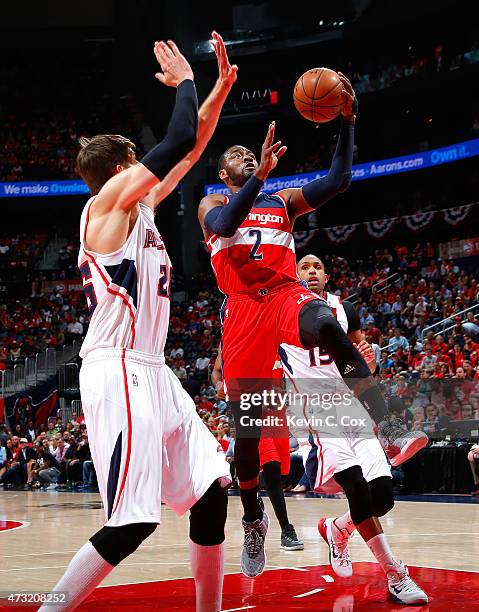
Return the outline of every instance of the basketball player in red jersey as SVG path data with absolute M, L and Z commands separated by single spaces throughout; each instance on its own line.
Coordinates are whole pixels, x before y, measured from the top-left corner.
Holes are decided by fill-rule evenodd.
M 270 124 L 263 147 L 259 164 L 251 151 L 240 145 L 232 146 L 224 152 L 219 161 L 219 175 L 231 192 L 232 196 L 208 195 L 200 203 L 198 215 L 211 256 L 219 288 L 227 297 L 223 337 L 223 358 L 225 382 L 229 394 L 236 427 L 235 461 L 244 511 L 243 524 L 245 538 L 241 561 L 242 572 L 253 578 L 262 572 L 265 564 L 264 543 L 269 521 L 259 502 L 258 495 L 259 454 L 258 447 L 261 429 L 253 418 L 246 427 L 241 417 L 245 412 L 239 401 L 246 393 L 257 392 L 268 387 L 279 344 L 285 343 L 308 349 L 319 345 L 331 355 L 348 385 L 377 421 L 388 412 L 384 400 L 363 358 L 337 322 L 326 302 L 300 284 L 297 274 L 292 230 L 295 219 L 318 208 L 350 186 L 352 171 L 352 161 L 357 103 L 353 89 L 348 79 L 340 73 L 345 101 L 339 136 L 330 171 L 326 177 L 311 182 L 300 189 L 286 189 L 269 196 L 261 191 L 264 182 L 287 148 L 274 140 L 275 123 Z M 249 408 L 249 414 L 254 417 L 259 413 Z
M 289 475 L 290 465 L 289 431 L 284 437 L 276 437 L 269 438 L 262 435 L 259 445 L 259 454 L 264 483 L 281 530 L 281 541 L 280 545 L 283 550 L 295 551 L 304 549 L 304 544 L 298 537 L 294 527 L 289 520 L 282 486 L 281 477 Z M 219 393 L 224 394 L 222 356 L 220 345 L 211 376 L 211 381 Z M 273 377 L 282 383 L 283 373 L 279 360 L 273 372 Z
M 230 66 L 221 36 L 213 32 L 213 42 L 219 66 L 219 77 L 211 93 L 198 111 L 192 68 L 172 41 L 155 43 L 154 52 L 162 70 L 156 76 L 163 84 L 177 88 L 176 101 L 165 138 L 138 162 L 135 158 L 133 143 L 119 135 L 101 135 L 82 140 L 76 166 L 92 194 L 82 213 L 79 261 L 85 293 L 92 317 L 80 354 L 83 360 L 80 376 L 80 389 L 91 448 L 107 522 L 75 555 L 54 590 L 67 593 L 65 603 L 45 607 L 40 610 L 74 610 L 111 571 L 153 533 L 161 519 L 161 503 L 165 503 L 180 515 L 190 510 L 189 546 L 192 571 L 196 587 L 196 612 L 220 612 L 223 581 L 224 531 L 227 509 L 226 483 L 230 482 L 228 465 L 221 448 L 204 426 L 196 412 L 194 404 L 170 369 L 165 365 L 164 350 L 170 314 L 169 287 L 171 264 L 154 220 L 154 210 L 198 159 L 213 134 L 224 102 L 236 78 L 236 66 Z

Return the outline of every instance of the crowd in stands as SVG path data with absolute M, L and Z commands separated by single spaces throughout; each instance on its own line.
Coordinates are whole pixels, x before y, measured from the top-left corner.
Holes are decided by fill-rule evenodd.
M 36 60 L 39 64 L 48 65 L 48 80 L 42 70 L 35 71 L 15 53 L 11 61 L 6 57 L 2 67 L 2 78 L 0 82 L 0 174 L 0 181 L 28 181 L 78 178 L 75 169 L 75 161 L 78 150 L 78 140 L 80 136 L 89 136 L 99 133 L 121 133 L 130 138 L 141 148 L 152 135 L 151 130 L 145 123 L 142 115 L 117 72 L 118 64 L 114 49 L 91 45 L 76 51 L 71 49 L 63 54 L 56 53 L 52 56 L 47 48 L 39 48 Z M 31 103 L 33 95 L 35 100 L 34 109 Z M 52 88 L 52 83 L 58 83 L 58 87 Z M 28 73 L 28 80 L 23 78 Z
M 0 369 L 4 369 L 16 360 L 32 356 L 49 348 L 60 348 L 65 344 L 71 345 L 74 340 L 81 340 L 85 333 L 89 318 L 83 295 L 78 291 L 64 291 L 60 284 L 45 295 L 17 300 L 0 300 Z
M 40 489 L 60 489 L 69 490 L 75 489 L 90 490 L 96 485 L 96 475 L 90 451 L 84 418 L 73 412 L 69 422 L 63 422 L 60 416 L 49 420 L 48 425 L 42 424 L 36 429 L 32 420 L 23 425 L 17 423 L 11 432 L 6 426 L 0 427 L 0 483 L 4 489 L 13 488 Z
M 10 280 L 13 272 L 19 269 L 31 269 L 38 261 L 43 252 L 47 239 L 46 231 L 33 234 L 18 234 L 14 236 L 8 233 L 0 232 L 0 280 Z
M 377 365 L 376 375 L 393 413 L 402 418 L 410 429 L 423 429 L 432 439 L 444 437 L 453 422 L 479 418 L 479 322 L 474 309 L 458 314 L 479 302 L 477 274 L 448 261 L 436 260 L 432 243 L 419 243 L 414 246 L 399 244 L 393 249 L 377 250 L 365 259 L 352 262 L 340 257 L 325 256 L 323 260 L 329 279 L 326 289 L 355 303 L 366 338 L 374 346 Z M 166 361 L 195 402 L 198 413 L 225 449 L 232 463 L 234 440 L 230 433 L 230 417 L 224 397 L 220 397 L 210 381 L 210 373 L 216 357 L 221 335 L 220 312 L 222 300 L 211 274 L 199 274 L 193 279 L 182 281 L 189 291 L 179 291 L 181 283 L 177 282 L 172 294 L 170 331 L 165 349 Z M 66 290 L 67 284 L 54 286 L 50 283 L 34 283 L 33 297 L 0 305 L 0 363 L 32 355 L 45 348 L 58 346 L 84 336 L 89 319 L 83 294 L 76 289 Z M 40 444 L 46 448 L 48 469 L 58 470 L 59 481 L 83 482 L 79 466 L 69 479 L 67 471 L 69 456 L 64 463 L 51 461 L 49 453 L 56 457 L 57 444 L 64 449 L 57 436 L 68 439 L 73 435 L 75 449 L 81 444 L 80 461 L 90 461 L 82 455 L 86 441 L 84 427 L 77 423 L 68 425 L 59 422 L 34 432 L 14 431 L 6 451 L 11 460 L 17 454 L 23 467 L 11 465 L 16 471 L 5 471 L 2 482 L 13 483 L 23 469 L 29 484 L 27 465 L 34 457 L 26 458 L 34 452 L 41 455 Z M 73 241 L 60 249 L 65 261 L 73 266 L 75 247 Z M 451 317 L 446 325 L 427 329 L 446 317 Z M 293 486 L 302 475 L 296 465 Z M 293 444 L 292 457 L 299 453 Z M 395 273 L 386 285 L 383 281 Z
M 390 87 L 401 80 L 420 75 L 456 70 L 462 66 L 479 63 L 479 47 L 476 40 L 465 52 L 457 53 L 448 49 L 443 43 L 438 42 L 428 54 L 417 53 L 414 46 L 410 46 L 408 51 L 400 61 L 383 66 L 380 65 L 373 70 L 365 71 L 360 67 L 356 68 L 352 62 L 349 63 L 347 73 L 351 75 L 350 78 L 356 93 L 361 94 L 376 91 Z

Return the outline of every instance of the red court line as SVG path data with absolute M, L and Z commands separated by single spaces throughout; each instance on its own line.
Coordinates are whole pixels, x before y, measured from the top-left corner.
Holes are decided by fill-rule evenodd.
M 479 574 L 450 570 L 410 567 L 411 576 L 428 592 L 431 600 L 428 606 L 418 607 L 405 607 L 387 600 L 386 584 L 382 569 L 375 563 L 359 562 L 354 564 L 354 576 L 350 579 L 340 579 L 333 574 L 329 565 L 310 566 L 305 573 L 288 569 L 270 570 L 252 581 L 241 574 L 225 575 L 222 610 L 252 606 L 253 612 L 304 611 L 312 612 L 350 609 L 359 612 L 386 612 L 439 610 L 444 611 L 452 607 L 456 610 L 478 611 Z M 97 590 L 79 610 L 95 612 L 122 608 L 130 610 L 166 610 L 170 612 L 194 612 L 194 581 L 190 578 L 101 588 Z M 321 591 L 298 599 L 294 597 L 320 588 Z M 323 576 L 333 576 L 334 582 L 326 581 Z
M 293 569 L 268 570 L 252 581 L 241 574 L 226 574 L 224 583 L 223 610 L 242 608 L 259 612 L 297 611 L 310 612 L 342 612 L 351 610 L 355 612 L 418 612 L 454 610 L 478 611 L 479 574 L 465 571 L 416 567 L 410 567 L 410 574 L 424 589 L 430 597 L 430 603 L 426 606 L 404 606 L 387 600 L 386 584 L 383 573 L 377 563 L 358 562 L 353 564 L 354 574 L 351 579 L 340 579 L 333 574 L 329 565 L 309 566 L 300 572 Z M 81 612 L 109 612 L 116 609 L 135 611 L 154 610 L 172 612 L 194 612 L 194 583 L 192 578 L 186 578 L 99 588 L 77 609 Z M 12 610 L 11 606 L 0 606 L 0 610 Z M 16 606 L 15 609 L 34 609 L 26 606 Z M 299 599 L 296 595 L 306 595 Z

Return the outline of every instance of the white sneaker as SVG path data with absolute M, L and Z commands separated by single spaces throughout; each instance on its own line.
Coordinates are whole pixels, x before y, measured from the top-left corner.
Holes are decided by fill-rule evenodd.
M 253 578 L 259 575 L 263 572 L 266 562 L 266 556 L 264 548 L 265 540 L 269 525 L 269 519 L 266 513 L 263 511 L 263 518 L 252 522 L 242 521 L 245 536 L 241 560 L 241 569 L 243 574 L 248 577 Z
M 428 603 L 428 597 L 424 591 L 410 578 L 407 568 L 400 560 L 396 565 L 388 565 L 387 573 L 388 587 L 390 597 L 402 604 L 411 605 L 415 605 Z
M 318 524 L 318 528 L 319 532 L 329 547 L 329 560 L 332 568 L 336 575 L 347 578 L 353 575 L 352 563 L 347 546 L 349 538 L 340 537 L 340 536 L 335 537 L 333 530 L 333 518 L 321 518 Z

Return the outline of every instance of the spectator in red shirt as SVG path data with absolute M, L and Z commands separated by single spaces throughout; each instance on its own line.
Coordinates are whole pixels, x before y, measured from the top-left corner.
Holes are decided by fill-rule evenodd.
M 202 395 L 199 402 L 198 407 L 200 411 L 208 412 L 212 412 L 214 408 L 214 405 L 208 399 L 206 395 Z
M 459 344 L 455 343 L 452 358 L 453 363 L 454 367 L 455 370 L 463 364 L 464 360 L 464 355 Z
M 433 345 L 432 346 L 433 353 L 436 354 L 440 353 L 447 354 L 448 348 L 447 344 L 444 341 L 444 340 L 443 336 L 439 335 L 435 338 Z
M 381 346 L 382 342 L 382 334 L 380 330 L 375 326 L 374 322 L 369 322 L 367 326 L 367 329 L 365 333 L 371 337 L 373 343 L 378 344 L 376 345 Z

